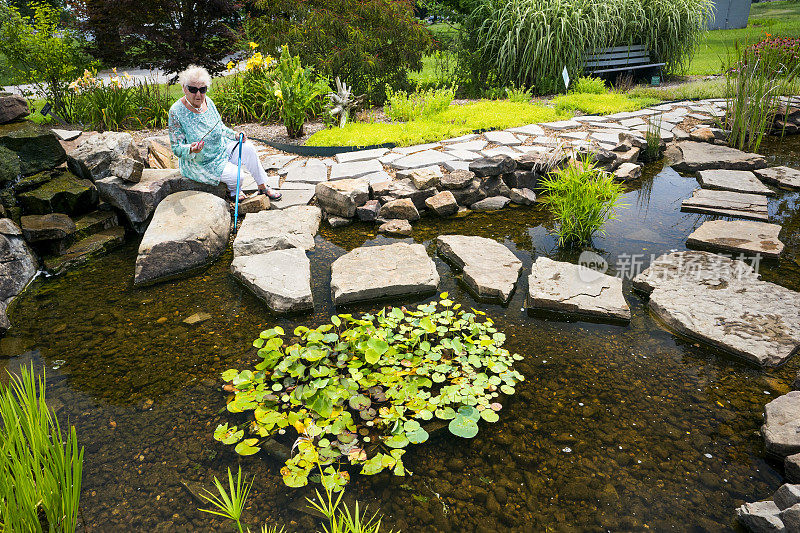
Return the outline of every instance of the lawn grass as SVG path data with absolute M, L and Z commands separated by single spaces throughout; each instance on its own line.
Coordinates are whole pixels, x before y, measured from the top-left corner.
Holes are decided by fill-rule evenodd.
M 686 73 L 692 75 L 705 75 L 721 73 L 728 56 L 728 51 L 733 50 L 734 44 L 737 40 L 748 44 L 762 39 L 768 33 L 775 37 L 800 37 L 800 2 L 783 0 L 781 1 L 761 2 L 752 4 L 747 28 L 731 30 L 718 30 L 706 32 L 705 38 L 696 49 L 694 57 Z
M 657 104 L 662 100 L 651 97 L 629 97 L 628 95 L 614 92 L 602 93 L 604 94 L 582 93 L 572 93 L 557 96 L 553 101 L 557 110 L 572 111 L 578 110 L 585 114 L 596 115 L 602 115 L 620 112 L 635 111 L 651 105 Z
M 435 115 L 403 123 L 352 123 L 343 128 L 333 128 L 320 131 L 311 136 L 305 144 L 319 146 L 366 146 L 393 143 L 399 146 L 407 146 L 456 137 L 476 130 L 491 129 L 502 129 L 539 122 L 558 120 L 571 117 L 573 113 L 559 112 L 552 108 L 536 104 L 483 100 L 465 105 L 451 106 L 446 110 Z

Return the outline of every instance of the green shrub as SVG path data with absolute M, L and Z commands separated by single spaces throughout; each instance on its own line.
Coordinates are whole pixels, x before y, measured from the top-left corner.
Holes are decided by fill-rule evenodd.
M 246 22 L 246 31 L 250 38 L 260 43 L 263 50 L 276 50 L 281 44 L 287 44 L 293 52 L 298 54 L 304 64 L 312 66 L 321 75 L 331 79 L 339 78 L 353 87 L 354 95 L 366 95 L 367 103 L 382 104 L 385 98 L 384 90 L 386 83 L 395 88 L 402 88 L 407 85 L 407 71 L 422 69 L 422 56 L 430 49 L 431 35 L 413 16 L 413 2 L 406 0 L 308 0 L 300 2 L 293 0 L 257 0 L 250 17 Z
M 511 368 L 521 357 L 502 348 L 506 338 L 481 311 L 465 312 L 442 292 L 441 300 L 417 306 L 415 310 L 396 307 L 357 317 L 345 313 L 331 317 L 331 322 L 315 329 L 299 326 L 293 332 L 300 342 L 286 346 L 282 337 L 285 333 L 279 326 L 262 332 L 254 344 L 262 361 L 251 371 L 226 370 L 221 377 L 235 393 L 226 406 L 230 413 L 252 412 L 252 419 L 244 429 L 224 422 L 214 430 L 214 439 L 235 447 L 240 456 L 258 453 L 260 440 L 294 431 L 297 436 L 286 437 L 297 449 L 280 471 L 287 487 L 305 487 L 313 470 L 319 468 L 325 487 L 337 492 L 349 482 L 349 473 L 339 467 L 347 464 L 360 467 L 361 474 L 374 475 L 387 469 L 402 477 L 406 472 L 402 458 L 408 445 L 424 443 L 429 436 L 422 424 L 435 418 L 448 421 L 451 434 L 468 439 L 478 434 L 478 421 L 498 422 L 498 394 L 512 395 L 523 376 Z
M 280 58 L 275 69 L 275 95 L 277 99 L 279 114 L 287 130 L 289 137 L 295 138 L 303 135 L 303 127 L 306 120 L 321 113 L 324 107 L 324 97 L 331 91 L 327 80 L 315 77 L 313 67 L 302 67 L 299 56 L 291 56 L 287 47 L 283 45 Z
M 706 19 L 712 4 L 710 0 L 609 0 L 600 2 L 593 0 L 484 0 L 464 23 L 464 35 L 468 42 L 463 58 L 470 68 L 473 78 L 486 84 L 507 85 L 512 83 L 535 88 L 541 95 L 564 89 L 561 73 L 565 65 L 572 78 L 580 74 L 586 53 L 605 47 L 638 44 L 646 46 L 657 59 L 666 63 L 666 72 L 676 72 L 687 66 L 695 45 L 702 36 Z
M 504 129 L 539 122 L 554 121 L 572 116 L 541 105 L 511 102 L 507 100 L 495 101 L 484 100 L 463 105 L 452 105 L 441 113 L 403 123 L 351 123 L 342 128 L 325 129 L 314 134 L 306 141 L 306 145 L 325 146 L 365 146 L 388 143 L 406 146 L 452 138 L 478 130 Z
M 30 6 L 33 10 L 34 16 L 30 24 L 22 17 L 17 9 L 4 2 L 0 2 L 0 53 L 6 58 L 14 83 L 33 85 L 37 93 L 44 95 L 53 106 L 53 111 L 67 121 L 71 120 L 67 104 L 69 83 L 93 64 L 91 58 L 84 52 L 84 43 L 71 31 L 60 26 L 61 11 L 43 2 L 33 2 Z
M 587 161 L 576 161 L 565 168 L 554 172 L 539 183 L 547 195 L 543 199 L 558 223 L 559 244 L 564 245 L 588 243 L 596 232 L 604 233 L 602 228 L 607 221 L 616 218 L 616 204 L 622 194 L 622 187 L 608 174 Z
M 58 420 L 50 411 L 45 400 L 45 376 L 37 378 L 23 366 L 20 376 L 13 376 L 9 385 L 0 385 L 0 489 L 0 530 L 11 532 L 74 532 L 77 526 L 83 462 L 83 448 L 78 448 L 75 427 L 70 427 L 65 439 Z
M 509 101 L 522 103 L 526 102 L 530 102 L 533 97 L 533 90 L 520 87 L 520 88 L 512 86 L 505 89 L 505 92 Z
M 456 87 L 454 86 L 447 89 L 432 89 L 414 92 L 410 94 L 401 90 L 394 91 L 387 85 L 386 90 L 388 103 L 385 109 L 386 114 L 395 121 L 407 121 L 435 114 L 445 110 L 449 107 L 455 95 Z
M 581 76 L 574 82 L 569 91 L 575 93 L 598 94 L 603 94 L 608 92 L 608 89 L 604 80 L 600 78 Z
M 595 114 L 602 115 L 620 112 L 634 111 L 658 103 L 658 99 L 643 97 L 629 97 L 624 94 L 610 92 L 605 94 L 585 93 L 571 93 L 554 98 L 553 103 L 558 111 L 580 111 L 585 114 Z

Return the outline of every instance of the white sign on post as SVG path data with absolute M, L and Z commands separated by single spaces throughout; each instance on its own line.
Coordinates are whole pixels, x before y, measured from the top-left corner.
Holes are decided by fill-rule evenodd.
M 567 69 L 566 65 L 562 72 L 562 77 L 565 85 L 565 89 L 568 89 L 569 84 L 570 80 Z

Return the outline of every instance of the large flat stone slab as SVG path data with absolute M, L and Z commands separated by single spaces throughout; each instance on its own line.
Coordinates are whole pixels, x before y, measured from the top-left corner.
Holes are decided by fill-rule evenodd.
M 668 163 L 677 171 L 695 172 L 712 169 L 749 170 L 761 169 L 767 166 L 765 158 L 758 154 L 744 152 L 727 146 L 691 141 L 683 141 L 670 146 L 666 149 L 665 156 Z
M 289 170 L 285 178 L 285 182 L 296 183 L 305 183 L 314 184 L 326 181 L 328 171 L 326 166 L 322 165 L 309 165 L 302 167 L 296 167 Z
M 377 149 L 362 150 L 339 153 L 335 155 L 336 163 L 347 163 L 359 161 L 363 161 L 377 159 L 386 155 L 389 149 L 385 148 L 375 148 Z
M 771 196 L 776 194 L 773 190 L 766 186 L 759 180 L 753 172 L 736 170 L 725 170 L 715 169 L 713 170 L 706 170 L 698 172 L 700 185 L 707 189 L 724 190 L 745 193 L 759 194 L 764 195 Z
M 442 164 L 446 162 L 456 160 L 456 157 L 447 153 L 433 150 L 425 150 L 401 158 L 396 160 L 391 163 L 391 167 L 401 170 L 413 169 Z
M 751 266 L 744 261 L 705 251 L 690 250 L 665 254 L 658 257 L 643 271 L 634 277 L 632 281 L 633 288 L 649 295 L 656 287 L 675 281 L 681 281 L 691 284 L 703 284 L 713 287 L 721 288 L 728 285 L 732 279 L 757 281 L 761 277 Z
M 636 288 L 652 288 L 649 303 L 650 310 L 670 329 L 681 335 L 703 342 L 733 355 L 764 366 L 778 366 L 794 354 L 800 344 L 800 294 L 775 284 L 758 280 L 757 275 L 749 265 L 723 257 L 713 260 L 712 253 L 696 252 L 678 252 L 659 257 L 653 265 L 633 280 Z M 709 262 L 696 267 L 688 259 L 689 254 L 698 258 L 705 254 Z
M 212 193 L 223 198 L 228 196 L 227 189 L 224 184 L 208 185 L 183 177 L 178 170 L 170 169 L 144 169 L 140 183 L 125 182 L 119 178 L 113 177 L 98 179 L 95 183 L 101 200 L 105 201 L 122 211 L 128 221 L 136 232 L 143 233 L 146 227 L 146 223 L 153 214 L 158 204 L 165 198 L 174 193 L 182 191 L 196 191 Z
M 135 270 L 134 284 L 140 285 L 166 279 L 205 265 L 214 260 L 227 247 L 231 225 L 231 216 L 226 201 L 209 193 L 193 191 L 183 191 L 171 195 L 164 199 L 155 210 L 152 221 L 144 235 L 139 247 Z
M 246 215 L 239 229 L 233 244 L 234 257 L 264 254 L 276 250 L 295 248 L 303 250 L 309 250 L 314 248 L 314 238 L 318 230 L 322 217 L 321 210 L 314 206 L 295 206 L 280 210 L 263 211 Z
M 522 263 L 505 245 L 491 239 L 476 236 L 454 235 L 439 236 L 436 241 L 439 253 L 447 259 L 463 272 L 463 280 L 479 297 L 499 299 L 503 302 L 507 302 L 514 290 L 522 268 Z
M 760 430 L 765 440 L 766 452 L 783 458 L 800 452 L 800 391 L 792 391 L 771 401 L 765 406 L 764 423 Z
M 433 261 L 427 254 L 423 245 L 419 244 L 395 243 L 388 245 L 364 247 L 357 248 L 334 261 L 331 267 L 331 282 L 332 298 L 335 304 L 345 304 L 353 302 L 435 292 L 439 283 L 439 276 Z
M 277 250 L 262 254 L 235 257 L 231 265 L 231 272 L 234 277 L 266 303 L 271 310 L 278 313 L 285 313 L 303 311 L 313 309 L 313 301 L 310 282 L 311 278 L 310 261 L 301 247 Z
M 708 250 L 734 253 L 757 254 L 765 257 L 778 258 L 785 246 L 779 239 L 780 225 L 754 221 L 733 221 L 716 220 L 705 222 L 688 237 L 686 246 Z
M 291 207 L 308 205 L 310 201 L 314 198 L 315 190 L 313 186 L 307 187 L 299 186 L 302 184 L 297 184 L 294 186 L 280 189 L 282 196 L 280 200 L 271 200 L 271 209 L 282 210 Z
M 529 290 L 526 305 L 528 309 L 554 312 L 605 319 L 628 321 L 631 316 L 629 307 L 622 293 L 622 280 L 575 264 L 555 261 L 545 257 L 538 257 L 533 264 L 529 278 Z
M 690 198 L 683 200 L 681 211 L 723 216 L 738 217 L 764 221 L 768 220 L 768 201 L 766 196 L 761 195 L 703 189 L 696 189 Z
M 774 184 L 783 187 L 795 189 L 800 189 L 800 171 L 786 166 L 773 167 L 761 169 L 754 171 L 757 177 L 766 182 Z
M 331 167 L 330 180 L 353 179 L 370 174 L 382 171 L 384 166 L 376 159 L 349 162 L 347 163 L 336 163 Z

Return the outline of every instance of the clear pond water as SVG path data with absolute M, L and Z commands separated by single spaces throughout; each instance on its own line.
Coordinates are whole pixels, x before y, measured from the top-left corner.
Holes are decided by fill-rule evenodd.
M 348 492 L 385 514 L 384 524 L 406 532 L 573 531 L 723 531 L 735 528 L 734 510 L 741 502 L 768 498 L 782 481 L 780 465 L 766 460 L 759 431 L 764 404 L 787 391 L 799 365 L 795 360 L 780 369 L 762 370 L 666 332 L 649 314 L 644 300 L 623 284 L 634 315 L 628 327 L 528 316 L 523 310 L 528 278 L 525 272 L 508 306 L 477 302 L 437 256 L 442 288 L 460 302 L 486 311 L 508 335 L 507 348 L 526 357 L 517 367 L 527 378 L 505 402 L 498 424 L 483 424 L 477 437 L 469 441 L 448 436 L 409 449 L 404 459 L 413 476 L 354 477 Z M 59 415 L 74 424 L 86 449 L 82 506 L 87 531 L 224 531 L 223 522 L 196 510 L 201 505 L 191 494 L 239 464 L 255 481 L 245 518 L 251 523 L 284 523 L 291 531 L 313 531 L 315 521 L 295 508 L 306 492 L 284 487 L 279 474 L 280 463 L 261 455 L 243 458 L 211 438 L 214 427 L 227 418 L 217 376 L 226 368 L 249 368 L 255 360 L 250 344 L 262 329 L 278 324 L 290 332 L 297 324 L 318 325 L 338 310 L 330 302 L 330 263 L 354 247 L 394 242 L 364 224 L 334 230 L 323 228 L 311 255 L 315 313 L 280 319 L 229 277 L 230 252 L 198 275 L 146 288 L 132 287 L 136 242 L 63 277 L 37 280 L 11 308 L 12 331 L 0 343 L 1 368 L 13 369 L 30 361 L 48 368 L 48 399 Z M 628 206 L 607 227 L 608 235 L 595 239 L 595 249 L 614 269 L 640 261 L 645 268 L 653 255 L 685 248 L 685 237 L 707 217 L 679 212 L 680 203 L 698 184 L 656 164 L 624 198 Z M 576 262 L 578 252 L 561 252 L 549 232 L 553 222 L 534 206 L 444 221 L 426 219 L 416 224 L 413 238 L 435 254 L 433 240 L 438 234 L 461 233 L 486 236 L 507 244 L 528 267 L 537 255 Z M 785 226 L 781 236 L 787 247 L 781 261 L 759 265 L 763 278 L 800 291 L 800 213 L 797 193 L 784 192 L 769 203 L 773 220 Z M 762 147 L 773 165 L 800 162 L 800 138 Z M 213 318 L 195 327 L 181 322 L 195 312 L 208 312 Z M 354 312 L 378 309 L 382 304 L 347 307 Z M 409 297 L 404 304 L 428 301 Z

